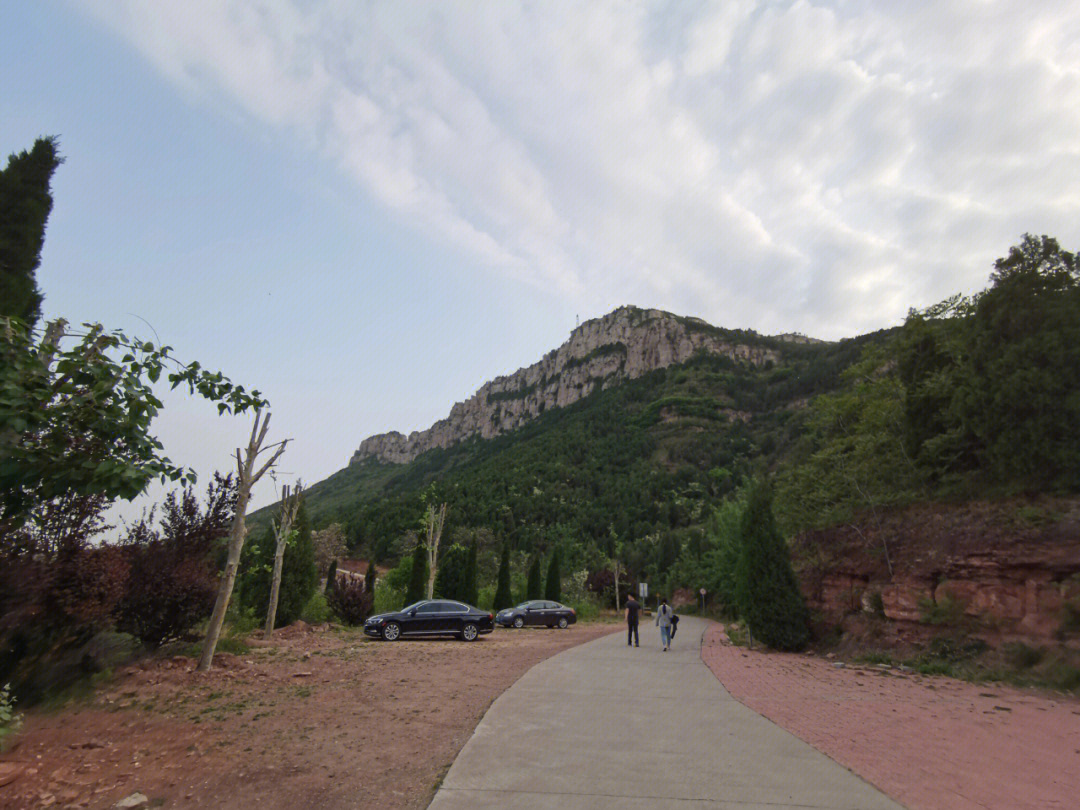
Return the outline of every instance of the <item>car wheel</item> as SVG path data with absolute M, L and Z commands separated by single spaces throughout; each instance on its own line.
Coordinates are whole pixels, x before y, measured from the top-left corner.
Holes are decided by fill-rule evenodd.
M 560 617 L 558 621 L 558 629 L 565 629 L 568 625 L 568 621 L 566 617 Z
M 475 641 L 479 634 L 477 626 L 471 622 L 464 625 L 461 634 L 461 638 L 466 641 Z
M 521 629 L 524 625 L 524 619 L 520 616 L 518 616 L 513 619 L 513 624 L 514 628 Z
M 382 630 L 382 636 L 385 641 L 395 641 L 399 639 L 401 631 L 399 623 L 391 622 L 385 625 Z

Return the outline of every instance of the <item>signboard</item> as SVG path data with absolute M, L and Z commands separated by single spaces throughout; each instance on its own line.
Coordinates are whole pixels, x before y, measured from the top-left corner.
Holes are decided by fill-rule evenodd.
M 639 585 L 639 598 L 643 600 L 648 597 L 648 584 L 642 581 Z
M 704 597 L 706 594 L 706 590 L 705 588 L 701 588 L 699 591 L 699 594 Z

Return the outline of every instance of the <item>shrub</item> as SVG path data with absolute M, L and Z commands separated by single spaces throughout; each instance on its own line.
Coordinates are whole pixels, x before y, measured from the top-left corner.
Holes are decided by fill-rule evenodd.
M 529 568 L 527 582 L 525 600 L 538 600 L 543 598 L 542 564 L 540 556 L 535 556 Z
M 11 695 L 10 684 L 5 684 L 0 690 L 0 753 L 6 750 L 10 739 L 20 730 L 22 723 L 22 715 L 15 712 L 14 707 L 15 698 Z
M 1041 662 L 1044 656 L 1044 650 L 1033 648 L 1021 642 L 1014 642 L 1004 645 L 1005 658 L 1014 669 L 1028 669 L 1035 666 Z
M 321 591 L 316 591 L 311 598 L 301 613 L 300 619 L 309 624 L 322 624 L 330 621 L 334 618 L 334 614 L 329 605 L 327 594 Z
M 148 520 L 140 521 L 131 531 L 122 550 L 130 569 L 124 594 L 114 610 L 118 628 L 133 635 L 151 647 L 182 638 L 196 625 L 211 614 L 217 594 L 218 580 L 213 558 L 216 545 L 228 534 L 235 508 L 236 486 L 231 477 L 216 476 L 208 487 L 205 510 L 200 505 L 192 487 L 186 488 L 180 494 L 170 493 L 162 505 L 163 513 L 158 530 L 152 529 Z
M 328 570 L 326 582 L 324 589 L 324 593 L 327 593 L 331 590 L 336 579 L 338 564 L 337 559 L 334 559 L 330 564 Z
M 440 557 L 433 595 L 443 598 L 467 601 L 469 550 L 459 544 L 453 544 Z
M 354 577 L 342 577 L 334 583 L 333 587 L 327 597 L 327 603 L 331 610 L 346 624 L 352 626 L 361 625 L 370 614 L 373 606 L 373 596 L 359 579 Z

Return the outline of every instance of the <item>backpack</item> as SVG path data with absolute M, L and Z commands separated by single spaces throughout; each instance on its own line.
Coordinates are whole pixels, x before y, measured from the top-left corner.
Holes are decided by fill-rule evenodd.
M 677 614 L 673 614 L 671 617 L 671 622 L 673 626 L 677 624 L 679 620 L 679 616 Z

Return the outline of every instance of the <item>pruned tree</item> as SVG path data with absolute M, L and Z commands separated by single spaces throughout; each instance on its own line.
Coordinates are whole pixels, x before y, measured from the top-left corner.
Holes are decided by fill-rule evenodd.
M 438 564 L 438 550 L 445 522 L 447 505 L 444 501 L 437 509 L 432 503 L 428 505 L 424 521 L 424 528 L 425 532 L 424 543 L 427 553 L 428 577 L 426 591 L 426 598 L 431 599 L 433 596 Z
M 227 557 L 214 609 L 209 624 L 198 668 L 199 672 L 209 672 L 234 587 L 242 550 L 247 531 L 245 517 L 252 488 L 277 461 L 286 449 L 288 439 L 264 447 L 271 416 L 268 412 L 263 420 L 262 410 L 256 410 L 255 418 L 248 445 L 243 454 L 238 447 L 235 455 L 238 473 L 236 509 L 229 536 Z M 269 458 L 259 467 L 259 457 L 266 452 L 272 453 Z
M 275 548 L 269 601 L 263 636 L 268 639 L 272 637 L 277 612 L 284 555 L 300 505 L 303 489 L 302 485 L 299 481 L 292 491 L 288 485 L 283 485 L 279 522 L 273 522 Z

